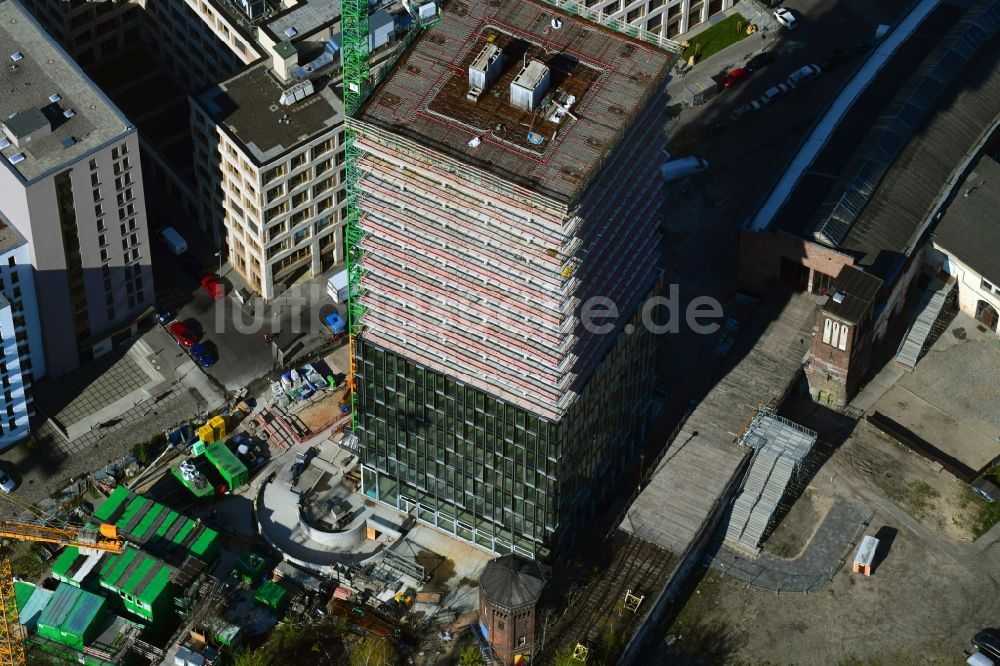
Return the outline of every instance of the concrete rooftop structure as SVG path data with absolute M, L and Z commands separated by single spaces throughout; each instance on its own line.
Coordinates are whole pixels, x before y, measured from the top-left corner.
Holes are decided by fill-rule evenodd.
M 283 91 L 289 88 L 294 82 L 281 83 L 272 72 L 269 62 L 264 61 L 203 93 L 199 98 L 203 108 L 211 114 L 214 120 L 227 127 L 259 165 L 265 163 L 287 152 L 302 146 L 306 139 L 341 125 L 344 119 L 342 99 L 332 86 L 317 82 L 315 93 L 291 106 L 284 106 L 279 101 Z
M 665 76 L 672 61 L 672 54 L 547 6 L 524 0 L 501 0 L 497 2 L 451 3 L 442 7 L 442 21 L 432 30 L 423 33 L 392 73 L 371 96 L 358 115 L 359 121 L 382 129 L 563 204 L 572 204 L 584 191 Z M 533 59 L 547 65 L 551 72 L 550 92 L 560 89 L 560 97 L 570 112 L 553 123 L 554 105 L 535 113 L 514 108 L 509 103 L 509 85 L 525 63 Z M 476 102 L 467 99 L 469 66 L 488 42 L 500 46 L 505 55 L 504 71 Z M 552 29 L 551 20 L 557 17 L 564 23 L 560 29 Z M 470 148 L 468 142 L 478 136 L 483 143 Z
M 13 169 L 23 181 L 30 183 L 55 170 L 72 163 L 104 144 L 120 139 L 132 129 L 128 121 L 16 0 L 0 0 L 0 123 L 6 128 L 0 136 L 4 166 Z

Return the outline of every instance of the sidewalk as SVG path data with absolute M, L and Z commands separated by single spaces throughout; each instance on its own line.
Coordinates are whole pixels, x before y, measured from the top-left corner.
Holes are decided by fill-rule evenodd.
M 682 97 L 684 86 L 688 77 L 694 74 L 694 80 L 702 76 L 707 76 L 739 66 L 751 58 L 776 44 L 777 26 L 772 16 L 764 11 L 759 5 L 749 0 L 740 0 L 734 6 L 713 16 L 708 21 L 674 38 L 679 42 L 693 37 L 738 12 L 750 23 L 758 25 L 758 32 L 745 38 L 717 53 L 699 62 L 681 78 L 672 72 L 672 79 L 666 88 L 671 99 Z

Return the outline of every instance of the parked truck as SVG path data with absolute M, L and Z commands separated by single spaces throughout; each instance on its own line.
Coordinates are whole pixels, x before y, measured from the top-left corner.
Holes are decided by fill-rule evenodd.
M 347 302 L 349 295 L 348 273 L 346 269 L 337 273 L 328 279 L 327 286 L 328 295 L 337 303 L 343 303 Z
M 706 170 L 709 165 L 708 161 L 702 158 L 691 156 L 665 162 L 661 167 L 661 174 L 664 180 L 669 182 L 675 180 Z

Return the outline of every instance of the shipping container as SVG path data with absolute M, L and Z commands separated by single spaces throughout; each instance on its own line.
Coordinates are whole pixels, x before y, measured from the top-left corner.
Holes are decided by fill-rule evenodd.
M 50 640 L 81 650 L 97 633 L 106 611 L 104 598 L 62 582 L 57 588 L 37 621 L 37 631 L 39 635 Z
M 246 467 L 224 442 L 218 441 L 209 445 L 205 451 L 205 458 L 213 464 L 228 484 L 230 490 L 234 490 L 248 483 L 248 471 Z

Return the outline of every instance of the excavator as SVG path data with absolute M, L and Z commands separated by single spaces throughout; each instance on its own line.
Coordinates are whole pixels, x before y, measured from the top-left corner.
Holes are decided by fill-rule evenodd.
M 35 507 L 21 502 L 9 496 L 4 496 L 7 500 L 29 511 L 38 518 L 35 522 L 10 519 L 0 519 L 0 538 L 4 538 L 54 544 L 61 546 L 76 546 L 84 553 L 97 551 L 119 553 L 124 551 L 125 539 L 119 536 L 116 525 L 102 524 L 95 528 L 73 525 L 67 523 L 45 513 Z M 5 556 L 0 562 L 0 666 L 26 666 L 25 636 L 19 620 L 10 560 Z

